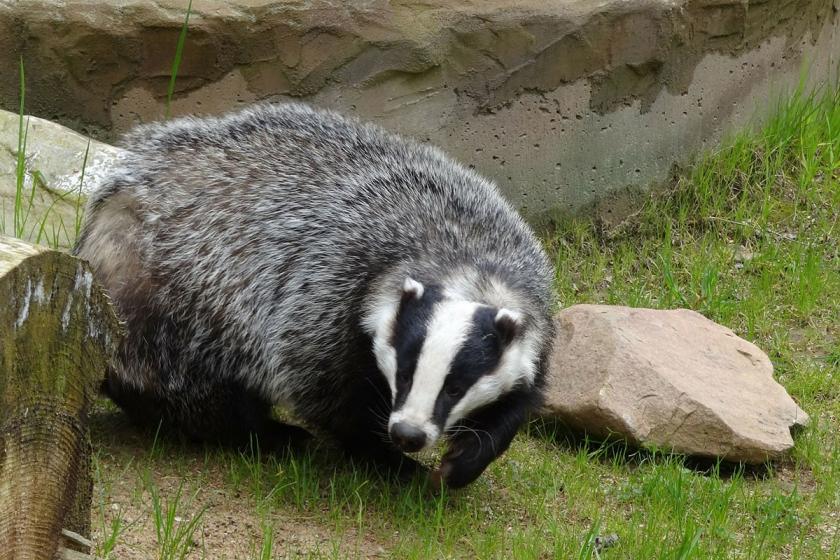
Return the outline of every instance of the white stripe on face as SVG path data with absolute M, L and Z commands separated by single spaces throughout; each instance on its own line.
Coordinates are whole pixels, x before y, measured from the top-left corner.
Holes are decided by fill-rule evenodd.
M 536 344 L 531 340 L 527 338 L 523 340 L 514 340 L 504 352 L 498 366 L 491 375 L 485 375 L 474 384 L 451 410 L 443 428 L 447 429 L 473 411 L 493 402 L 503 394 L 513 389 L 518 382 L 525 380 L 532 384 L 536 373 L 536 363 L 537 357 Z
M 382 302 L 375 307 L 376 311 L 366 316 L 362 323 L 363 327 L 373 337 L 373 350 L 379 369 L 387 381 L 391 392 L 391 398 L 392 404 L 396 394 L 396 379 L 397 361 L 396 352 L 389 342 L 390 337 L 394 327 L 394 321 L 398 308 L 398 304 L 396 300 Z
M 437 305 L 427 328 L 427 335 L 419 355 L 410 390 L 402 407 L 391 414 L 389 421 L 389 430 L 396 422 L 406 422 L 425 431 L 427 438 L 427 446 L 432 445 L 440 435 L 439 429 L 432 421 L 435 404 L 451 365 L 469 332 L 474 314 L 478 304 L 464 301 L 444 301 Z
M 362 320 L 362 326 L 373 339 L 373 351 L 379 369 L 385 378 L 389 386 L 392 405 L 396 399 L 397 351 L 391 344 L 391 338 L 394 333 L 395 325 L 401 299 L 408 296 L 416 300 L 422 298 L 426 288 L 420 283 L 407 276 L 402 287 L 402 293 L 399 297 L 396 293 L 378 297 Z

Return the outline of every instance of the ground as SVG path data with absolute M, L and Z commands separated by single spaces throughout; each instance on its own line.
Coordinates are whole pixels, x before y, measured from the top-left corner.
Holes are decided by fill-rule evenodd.
M 347 464 L 324 444 L 285 458 L 182 445 L 135 430 L 111 404 L 100 402 L 93 416 L 96 480 L 93 527 L 101 558 L 538 558 L 669 559 L 744 558 L 836 559 L 840 556 L 840 262 L 837 221 L 840 208 L 840 90 L 833 88 L 811 96 L 798 94 L 780 105 L 777 116 L 756 133 L 741 133 L 685 171 L 667 191 L 653 195 L 636 215 L 617 227 L 586 220 L 563 223 L 543 237 L 556 265 L 558 307 L 583 302 L 666 308 L 691 307 L 765 349 L 773 361 L 777 377 L 813 420 L 798 436 L 790 460 L 753 468 L 724 464 L 700 464 L 681 457 L 590 441 L 543 423 L 532 423 L 474 485 L 455 493 L 432 496 L 420 480 L 403 485 Z M 595 536 L 618 536 L 609 548 L 596 546 Z

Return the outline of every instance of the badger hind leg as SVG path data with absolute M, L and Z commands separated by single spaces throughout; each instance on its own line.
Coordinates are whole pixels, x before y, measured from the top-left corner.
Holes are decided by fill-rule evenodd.
M 256 392 L 235 381 L 229 380 L 193 386 L 188 391 L 176 392 L 139 389 L 123 382 L 115 375 L 109 374 L 103 385 L 104 393 L 125 412 L 134 423 L 152 430 L 160 429 L 169 434 L 174 434 L 187 441 L 216 443 L 251 451 L 256 443 L 262 451 L 281 452 L 302 446 L 311 436 L 305 429 L 278 422 L 272 418 L 272 405 Z

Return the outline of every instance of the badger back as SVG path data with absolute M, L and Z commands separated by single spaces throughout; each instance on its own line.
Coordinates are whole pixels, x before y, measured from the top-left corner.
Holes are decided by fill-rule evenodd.
M 125 139 L 129 154 L 119 172 L 92 198 L 89 220 L 76 251 L 93 262 L 107 288 L 125 309 L 134 309 L 138 301 L 189 321 L 194 335 L 213 332 L 220 345 L 233 343 L 252 359 L 242 374 L 280 398 L 287 396 L 276 372 L 292 367 L 303 376 L 324 367 L 322 356 L 333 355 L 338 365 L 359 343 L 357 328 L 377 291 L 404 269 L 428 278 L 453 279 L 455 291 L 477 292 L 492 306 L 500 285 L 547 329 L 551 273 L 545 256 L 534 236 L 491 183 L 433 149 L 331 113 L 295 105 L 260 105 L 226 117 L 201 119 L 188 118 L 140 127 Z

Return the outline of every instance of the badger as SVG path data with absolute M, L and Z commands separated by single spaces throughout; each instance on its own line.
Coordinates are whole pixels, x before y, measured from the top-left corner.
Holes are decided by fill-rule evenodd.
M 89 262 L 125 324 L 126 335 L 106 376 L 106 393 L 134 419 L 173 427 L 190 438 L 235 442 L 255 435 L 265 441 L 292 437 L 296 432 L 272 419 L 272 407 L 283 406 L 306 425 L 329 435 L 353 456 L 391 465 L 445 440 L 439 466 L 431 472 L 443 484 L 456 489 L 473 481 L 506 449 L 531 411 L 539 404 L 551 332 L 550 297 L 553 274 L 546 254 L 532 231 L 491 182 L 450 159 L 439 150 L 340 115 L 301 104 L 262 104 L 220 117 L 188 117 L 138 127 L 123 139 L 127 154 L 91 196 L 75 254 Z

